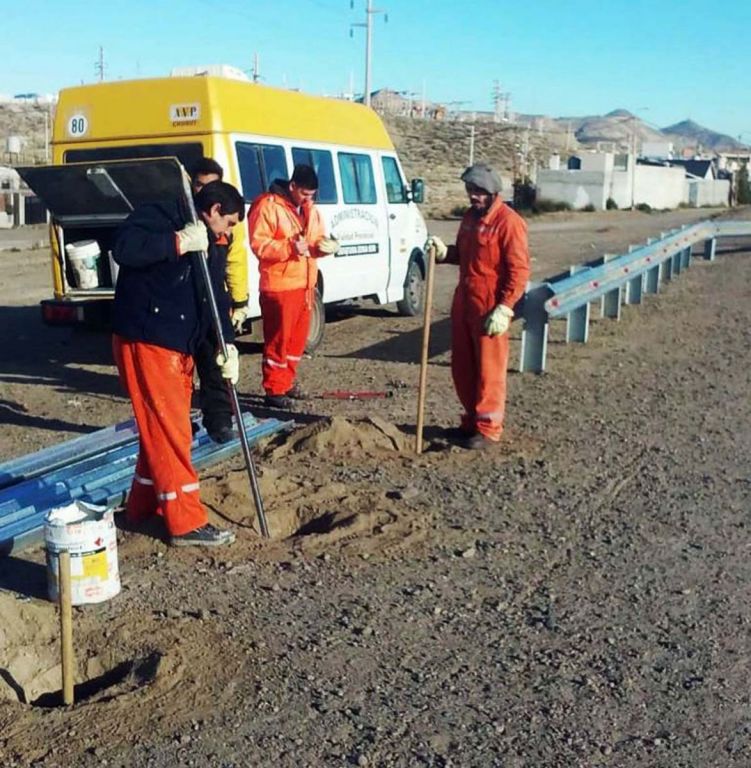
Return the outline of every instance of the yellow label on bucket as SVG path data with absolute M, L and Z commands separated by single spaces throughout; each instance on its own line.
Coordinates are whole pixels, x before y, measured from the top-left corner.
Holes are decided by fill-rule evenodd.
M 106 581 L 108 574 L 108 565 L 106 548 L 96 552 L 88 553 L 82 556 L 83 571 L 82 578 L 99 578 Z

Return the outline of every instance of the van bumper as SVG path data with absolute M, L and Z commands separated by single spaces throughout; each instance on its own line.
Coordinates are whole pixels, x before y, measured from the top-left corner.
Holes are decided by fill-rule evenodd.
M 107 328 L 111 326 L 111 320 L 112 300 L 67 300 L 47 299 L 40 302 L 42 319 L 45 324 L 51 326 L 85 326 L 95 328 Z

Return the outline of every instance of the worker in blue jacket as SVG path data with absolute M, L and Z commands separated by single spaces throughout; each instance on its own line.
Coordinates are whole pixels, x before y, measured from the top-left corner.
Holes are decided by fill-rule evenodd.
M 195 351 L 212 330 L 212 316 L 200 270 L 200 252 L 207 252 L 209 270 L 227 345 L 227 358 L 219 353 L 216 361 L 224 377 L 236 383 L 239 376 L 239 362 L 230 317 L 229 299 L 224 282 L 229 231 L 244 215 L 244 200 L 238 191 L 230 185 L 218 180 L 204 186 L 194 199 L 199 220 L 193 223 L 180 203 L 146 205 L 131 213 L 119 232 L 112 256 L 120 266 L 113 311 L 113 350 L 121 381 L 131 400 L 139 432 L 139 452 L 135 475 L 126 506 L 126 518 L 135 525 L 156 514 L 163 517 L 172 545 L 217 546 L 232 543 L 235 533 L 209 525 L 207 511 L 200 501 L 198 476 L 191 462 L 190 448 L 192 439 L 190 412 Z

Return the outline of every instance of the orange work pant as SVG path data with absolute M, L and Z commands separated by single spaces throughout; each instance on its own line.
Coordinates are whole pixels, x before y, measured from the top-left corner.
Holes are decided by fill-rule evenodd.
M 262 382 L 265 392 L 270 395 L 284 395 L 293 387 L 299 362 L 303 354 L 309 330 L 311 311 L 311 291 L 307 289 L 296 289 L 287 291 L 260 293 L 260 303 L 263 323 L 264 345 L 262 365 Z
M 191 461 L 192 434 L 190 416 L 192 388 L 193 362 L 192 356 L 147 343 L 130 341 L 114 334 L 113 351 L 121 382 L 131 401 L 139 434 L 139 451 L 135 475 L 126 504 L 126 519 L 132 523 L 142 522 L 155 514 L 162 516 L 169 534 L 174 536 L 184 534 L 204 525 L 209 518 L 200 500 L 198 477 Z
M 498 441 L 502 435 L 506 395 L 506 380 L 509 352 L 509 342 L 508 333 L 492 337 L 485 335 L 483 326 L 486 314 L 478 309 L 460 288 L 455 295 L 451 311 L 452 345 L 451 369 L 456 392 L 465 412 L 462 417 L 461 426 L 463 430 L 472 433 L 478 432 L 491 440 Z

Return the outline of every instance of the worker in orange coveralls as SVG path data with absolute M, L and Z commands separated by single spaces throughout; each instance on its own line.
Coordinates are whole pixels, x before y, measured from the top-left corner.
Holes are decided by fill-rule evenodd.
M 229 233 L 244 214 L 244 199 L 234 187 L 218 180 L 204 186 L 194 199 L 199 221 L 192 223 L 181 202 L 146 205 L 134 211 L 119 230 L 113 254 L 120 267 L 113 310 L 113 351 L 122 383 L 131 400 L 139 434 L 139 451 L 134 480 L 126 504 L 126 520 L 136 525 L 157 514 L 163 518 L 173 546 L 217 546 L 233 543 L 234 532 L 220 529 L 208 523 L 207 511 L 200 501 L 198 477 L 191 461 L 192 436 L 190 411 L 195 350 L 212 330 L 212 319 L 198 259 L 207 251 L 209 271 L 227 345 L 227 358 L 219 352 L 215 360 L 224 378 L 236 383 L 240 372 L 230 317 L 229 298 L 224 284 Z
M 506 396 L 506 376 L 509 352 L 508 330 L 514 315 L 514 307 L 523 294 L 530 274 L 526 223 L 500 198 L 501 181 L 497 173 L 488 165 L 480 163 L 467 168 L 462 175 L 470 205 L 461 222 L 455 246 L 446 246 L 438 236 L 429 237 L 425 247 L 434 249 L 437 262 L 459 264 L 459 281 L 454 296 L 451 312 L 452 334 L 452 375 L 456 391 L 464 411 L 458 432 L 463 446 L 469 449 L 482 449 L 500 440 L 503 428 Z
M 260 279 L 260 301 L 263 323 L 264 342 L 262 373 L 266 405 L 276 408 L 290 408 L 293 400 L 307 397 L 296 381 L 297 369 L 306 345 L 318 272 L 316 258 L 337 253 L 339 241 L 325 236 L 324 224 L 314 201 L 319 181 L 314 169 L 308 165 L 297 164 L 289 182 L 277 180 L 272 184 L 269 192 L 261 195 L 253 201 L 248 217 L 251 248 L 259 261 Z

